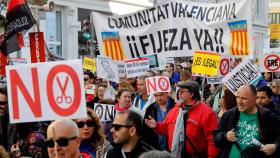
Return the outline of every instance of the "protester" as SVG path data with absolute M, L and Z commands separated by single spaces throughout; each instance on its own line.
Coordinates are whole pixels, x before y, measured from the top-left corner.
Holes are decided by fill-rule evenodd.
M 130 110 L 124 111 L 117 113 L 113 123 L 113 129 L 112 127 L 111 131 L 113 134 L 114 143 L 117 145 L 112 149 L 108 151 L 104 158 L 135 158 L 139 157 L 142 153 L 152 150 L 153 148 L 141 140 L 142 128 L 142 116 L 137 113 L 133 111 Z
M 151 150 L 153 151 L 146 152 L 142 154 L 139 158 L 173 158 L 169 152 L 165 151 Z
M 217 147 L 221 148 L 221 152 L 219 156 L 221 158 L 229 157 L 230 158 L 246 157 L 259 158 L 263 158 L 273 156 L 277 156 L 272 154 L 279 150 L 280 136 L 280 130 L 279 121 L 272 112 L 266 109 L 256 105 L 257 93 L 255 87 L 251 85 L 244 85 L 238 89 L 236 96 L 237 100 L 237 107 L 225 112 L 219 123 L 219 128 L 214 131 L 214 140 Z M 261 143 L 252 143 L 258 141 Z
M 9 154 L 6 150 L 1 144 L 0 146 L 0 158 L 10 158 Z
M 164 76 L 168 76 L 170 80 L 171 85 L 176 85 L 174 84 L 180 81 L 180 76 L 179 72 L 176 72 L 174 66 L 174 64 L 172 63 L 167 63 L 165 67 L 166 69 L 165 73 L 164 71 Z
M 176 73 L 177 71 L 180 75 L 181 73 L 181 72 L 183 69 L 182 65 L 178 64 L 176 66 Z
M 120 89 L 118 92 L 117 97 L 118 103 L 115 104 L 115 107 L 114 107 L 117 112 L 119 112 L 127 110 L 131 107 L 131 94 L 130 90 L 126 89 Z
M 273 103 L 274 103 L 277 110 L 280 110 L 280 79 L 274 79 L 271 84 L 271 88 L 274 94 L 273 93 L 272 99 Z
M 210 84 L 209 91 L 210 92 L 208 97 L 204 97 L 206 98 L 205 102 L 209 105 L 211 105 L 211 100 L 213 99 L 215 90 L 217 89 L 215 88 L 219 85 L 214 84 Z
M 190 71 L 188 70 L 184 70 L 180 71 L 180 82 L 185 82 L 192 79 L 192 77 L 191 79 L 192 75 Z
M 225 112 L 235 107 L 236 105 L 237 104 L 235 95 L 228 89 L 226 89 L 223 96 L 220 100 L 220 107 L 216 112 L 216 114 L 217 116 L 219 122 L 221 118 Z
M 95 78 L 93 73 L 91 72 L 85 71 L 83 75 L 84 79 L 85 90 L 86 94 L 86 101 L 89 102 L 93 100 L 94 98 L 95 87 L 94 82 L 94 78 Z
M 165 118 L 169 111 L 174 107 L 175 103 L 175 102 L 172 98 L 168 96 L 168 92 L 159 92 L 154 94 L 154 97 L 156 101 L 150 105 L 149 106 L 146 111 L 145 116 L 144 118 L 148 119 L 150 115 L 151 116 L 158 122 L 160 122 L 164 121 Z M 167 138 L 164 136 L 158 134 L 152 129 L 146 126 L 148 125 L 144 124 L 143 129 L 143 141 L 151 145 L 156 149 L 161 150 L 168 150 Z
M 168 137 L 168 148 L 171 152 L 174 157 L 178 158 L 183 157 L 202 157 L 215 158 L 219 153 L 218 149 L 214 145 L 213 136 L 212 132 L 218 127 L 217 119 L 214 112 L 210 107 L 200 100 L 200 96 L 199 87 L 198 83 L 194 81 L 190 81 L 178 84 L 179 90 L 180 96 L 179 94 L 181 104 L 179 104 L 170 110 L 163 122 L 157 123 L 150 115 L 149 119 L 145 119 L 146 124 L 151 128 L 155 129 L 156 132 Z
M 102 84 L 98 84 L 96 88 L 96 94 L 94 99 L 93 100 L 94 103 L 100 102 L 99 101 L 104 99 L 104 94 L 107 87 L 108 86 L 104 83 L 100 83 Z
M 276 109 L 275 105 L 272 101 L 273 92 L 272 91 L 270 87 L 266 86 L 267 87 L 262 87 L 258 89 L 257 90 L 257 97 L 256 104 L 263 107 L 268 109 L 272 111 L 277 117 L 279 120 L 280 118 L 280 111 Z
M 156 74 L 155 72 L 151 70 L 148 70 L 145 72 L 145 76 L 149 77 L 153 77 L 157 75 Z
M 7 87 L 5 85 L 1 85 L 3 86 L 0 86 L 0 144 L 6 148 L 6 150 L 9 150 L 11 147 L 12 142 L 11 141 L 11 126 L 9 122 L 8 105 L 7 91 Z
M 135 97 L 135 90 L 128 81 L 124 80 L 123 80 L 121 81 L 120 81 L 119 85 L 118 90 L 124 89 L 128 89 L 131 93 L 131 99 L 132 101 Z
M 148 95 L 146 85 L 146 81 L 144 80 L 148 77 L 145 76 L 141 76 L 137 78 L 137 87 L 138 93 L 137 93 L 133 102 L 132 107 L 138 108 L 139 110 L 140 111 L 141 111 L 143 117 L 145 114 L 146 108 L 152 103 L 154 102 L 154 99 L 153 95 Z
M 103 158 L 105 153 L 110 149 L 112 148 L 112 147 L 108 141 L 106 141 L 106 139 L 98 117 L 96 115 L 91 109 L 87 109 L 87 118 L 80 119 L 76 119 L 75 121 L 79 129 L 79 136 L 81 140 L 81 143 L 79 148 L 82 155 L 89 155 L 89 158 Z
M 87 157 L 82 156 L 79 150 L 80 143 L 81 141 L 79 137 L 79 129 L 74 121 L 70 120 L 56 120 L 50 124 L 47 130 L 47 138 L 45 141 L 45 143 L 48 148 L 48 152 L 49 158 L 85 158 Z

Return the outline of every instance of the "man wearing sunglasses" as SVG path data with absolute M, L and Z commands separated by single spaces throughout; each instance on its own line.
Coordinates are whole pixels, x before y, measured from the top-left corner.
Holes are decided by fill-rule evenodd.
M 80 139 L 78 138 L 79 134 L 79 130 L 76 123 L 71 120 L 56 120 L 49 125 L 47 131 L 47 140 L 45 140 L 45 144 L 48 148 L 48 152 L 49 158 L 82 158 L 82 157 L 79 150 L 80 143 Z
M 113 140 L 116 145 L 115 147 L 107 152 L 104 158 L 135 158 L 139 157 L 142 153 L 152 150 L 153 148 L 149 145 L 141 141 L 142 127 L 142 117 L 136 112 L 129 110 L 126 111 L 118 112 L 113 122 L 111 131 L 113 135 Z

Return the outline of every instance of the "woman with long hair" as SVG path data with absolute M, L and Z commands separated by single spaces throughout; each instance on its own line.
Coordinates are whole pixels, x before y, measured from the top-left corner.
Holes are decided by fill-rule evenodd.
M 74 121 L 76 122 L 79 129 L 80 137 L 81 140 L 80 151 L 82 155 L 90 156 L 90 158 L 103 158 L 105 153 L 112 148 L 112 147 L 105 137 L 106 137 L 101 126 L 99 119 L 96 115 L 92 110 L 88 108 L 87 111 L 87 118 L 77 119 Z

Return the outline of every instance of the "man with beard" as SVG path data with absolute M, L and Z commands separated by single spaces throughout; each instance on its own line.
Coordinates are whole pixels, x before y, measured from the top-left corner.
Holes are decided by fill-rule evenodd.
M 136 112 L 129 110 L 126 111 L 118 112 L 114 120 L 111 131 L 113 135 L 113 140 L 116 145 L 113 149 L 109 150 L 104 157 L 105 158 L 136 158 L 140 156 L 143 153 L 153 149 L 152 147 L 145 143 L 141 141 L 142 127 L 142 117 Z

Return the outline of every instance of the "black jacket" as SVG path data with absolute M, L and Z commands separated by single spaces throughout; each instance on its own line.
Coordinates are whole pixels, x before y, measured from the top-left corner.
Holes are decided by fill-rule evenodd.
M 136 146 L 129 155 L 126 155 L 126 158 L 137 158 L 143 153 L 154 149 L 153 147 L 145 143 L 140 140 L 139 140 L 137 144 L 136 145 Z M 124 158 L 122 152 L 122 146 L 120 145 L 118 145 L 113 148 L 114 149 L 109 150 L 104 158 Z
M 271 156 L 269 157 L 275 157 L 275 158 L 279 156 L 280 146 L 279 147 L 280 141 L 280 124 L 279 120 L 277 120 L 275 115 L 269 110 L 268 109 L 257 106 L 258 114 L 258 126 L 260 137 L 260 142 L 263 144 L 276 144 L 277 148 L 275 153 Z M 222 158 L 227 158 L 229 155 L 233 143 L 227 141 L 226 137 L 226 133 L 232 129 L 232 128 L 236 129 L 239 118 L 240 113 L 237 108 L 238 107 L 236 107 L 232 109 L 223 114 L 223 115 L 219 123 L 219 125 L 218 129 L 214 131 L 214 142 L 217 147 L 221 148 L 221 151 L 219 157 Z M 242 153 L 242 157 L 245 158 L 267 158 L 270 156 L 267 156 L 262 152 L 256 149 L 252 148 L 247 148 L 249 149 L 245 149 Z
M 153 146 L 154 148 L 159 150 L 160 148 L 159 140 L 158 139 L 158 135 L 154 130 L 150 128 L 144 123 L 143 124 L 143 129 L 142 140 L 147 143 Z M 155 119 L 157 122 L 157 106 L 158 106 L 156 102 L 155 102 L 151 104 L 150 104 L 146 110 L 146 112 L 144 118 L 148 118 L 149 116 L 149 115 Z M 169 105 L 167 106 L 169 107 L 167 112 L 173 108 L 175 104 L 175 102 L 172 98 L 168 97 L 169 101 Z M 168 149 L 168 144 L 167 142 L 166 149 Z

